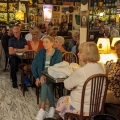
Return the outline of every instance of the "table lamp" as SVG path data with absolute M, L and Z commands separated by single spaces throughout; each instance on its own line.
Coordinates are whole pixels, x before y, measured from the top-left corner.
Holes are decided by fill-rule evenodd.
M 99 38 L 97 44 L 98 49 L 100 54 L 106 54 L 110 53 L 110 49 L 111 51 L 110 46 L 110 42 L 109 38 Z
M 111 47 L 112 49 L 116 49 L 114 47 L 116 46 L 114 46 L 116 42 L 120 40 L 120 37 L 114 37 L 112 40 Z

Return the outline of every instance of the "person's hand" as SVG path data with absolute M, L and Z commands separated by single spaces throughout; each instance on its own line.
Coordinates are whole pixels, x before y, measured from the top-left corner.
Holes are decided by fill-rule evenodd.
M 46 83 L 46 77 L 45 76 L 41 76 L 40 81 L 40 82 L 42 85 L 45 81 Z
M 38 88 L 40 84 L 40 79 L 38 78 L 37 78 L 35 83 Z

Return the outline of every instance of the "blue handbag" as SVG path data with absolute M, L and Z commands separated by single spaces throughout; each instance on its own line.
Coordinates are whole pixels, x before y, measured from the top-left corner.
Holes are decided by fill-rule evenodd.
M 28 76 L 25 76 L 24 84 L 26 84 L 24 85 L 30 84 L 30 78 L 29 80 Z

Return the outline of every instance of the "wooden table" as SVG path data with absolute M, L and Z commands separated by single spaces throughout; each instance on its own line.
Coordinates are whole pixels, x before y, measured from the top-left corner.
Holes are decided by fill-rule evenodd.
M 45 71 L 42 72 L 42 73 L 45 77 L 46 75 L 47 80 L 49 80 L 53 82 L 54 83 L 56 84 L 54 85 L 59 87 L 59 89 L 58 91 L 59 97 L 63 96 L 63 92 L 64 86 L 63 81 L 67 78 L 54 78 L 51 76 Z

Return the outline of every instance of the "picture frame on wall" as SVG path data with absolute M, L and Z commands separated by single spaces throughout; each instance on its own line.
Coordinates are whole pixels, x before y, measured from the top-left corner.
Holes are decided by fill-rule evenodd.
M 43 5 L 39 4 L 38 5 L 38 15 L 42 17 L 43 9 Z
M 38 0 L 38 4 L 43 4 L 43 0 Z
M 61 18 L 61 22 L 64 24 L 68 24 L 68 16 L 66 15 L 62 15 Z
M 54 26 L 59 26 L 60 20 L 59 22 L 59 18 L 54 18 L 53 21 Z
M 71 14 L 69 14 L 69 23 L 72 23 L 73 21 L 73 15 Z
M 60 12 L 60 6 L 53 6 L 53 11 L 56 12 Z
M 88 16 L 88 11 L 81 11 L 81 27 L 87 28 L 87 24 Z
M 69 7 L 62 7 L 62 13 L 66 13 L 66 11 L 69 11 Z
M 75 6 L 81 6 L 81 2 L 75 2 Z
M 60 13 L 54 12 L 53 14 L 53 18 L 57 18 L 60 19 Z

